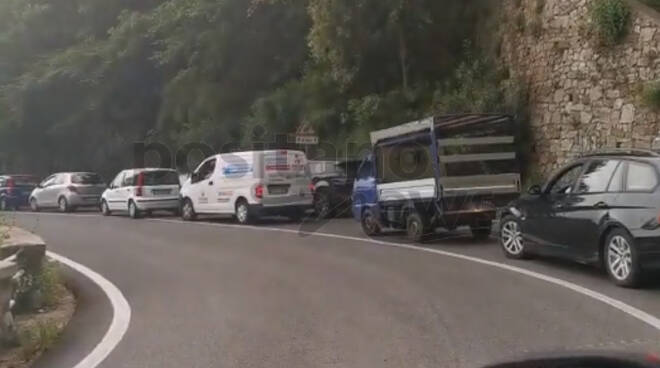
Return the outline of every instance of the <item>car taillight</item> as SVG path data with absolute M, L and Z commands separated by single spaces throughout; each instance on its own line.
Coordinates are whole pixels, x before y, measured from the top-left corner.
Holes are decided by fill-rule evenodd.
M 142 172 L 138 174 L 137 182 L 137 186 L 135 190 L 135 196 L 137 196 L 139 197 L 143 195 L 144 175 Z
M 10 178 L 10 179 L 7 180 L 7 193 L 12 196 L 15 185 L 15 184 L 14 180 Z
M 263 192 L 264 190 L 263 185 L 260 184 L 255 187 L 255 197 L 259 199 L 262 199 L 263 197 Z
M 78 191 L 76 187 L 71 185 L 67 187 L 67 190 L 73 193 L 77 193 Z

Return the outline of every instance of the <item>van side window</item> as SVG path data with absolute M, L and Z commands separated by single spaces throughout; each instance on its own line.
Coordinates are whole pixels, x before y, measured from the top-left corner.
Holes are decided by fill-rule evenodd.
M 120 172 L 111 183 L 112 188 L 118 188 L 122 186 L 123 179 L 125 174 L 124 172 Z
M 136 185 L 136 176 L 139 175 L 135 172 L 128 172 L 127 174 L 126 172 L 121 182 L 121 186 L 123 187 L 134 186 Z
M 212 176 L 215 170 L 216 163 L 216 159 L 214 158 L 203 163 L 194 174 L 193 182 L 196 182 L 208 179 Z

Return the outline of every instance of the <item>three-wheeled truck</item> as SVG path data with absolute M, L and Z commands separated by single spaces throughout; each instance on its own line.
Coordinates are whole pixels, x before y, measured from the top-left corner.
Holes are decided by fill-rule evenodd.
M 361 164 L 354 184 L 352 214 L 362 225 L 364 232 L 370 236 L 379 235 L 384 228 L 405 230 L 411 240 L 420 242 L 440 228 L 453 230 L 461 226 L 469 226 L 475 239 L 486 239 L 490 234 L 493 221 L 496 217 L 498 208 L 519 196 L 521 183 L 515 143 L 518 130 L 512 118 L 505 115 L 466 114 L 434 117 L 371 133 L 372 151 Z

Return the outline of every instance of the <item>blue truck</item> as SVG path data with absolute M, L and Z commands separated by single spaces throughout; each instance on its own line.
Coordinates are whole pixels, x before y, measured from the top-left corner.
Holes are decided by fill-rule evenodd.
M 519 157 L 515 147 L 519 130 L 510 116 L 487 114 L 465 114 L 432 117 L 371 133 L 371 150 L 359 167 L 353 190 L 352 211 L 354 218 L 360 222 L 365 233 L 370 236 L 379 235 L 383 229 L 405 230 L 410 240 L 418 242 L 424 240 L 439 228 L 453 230 L 461 226 L 469 226 L 475 239 L 484 239 L 490 236 L 492 225 L 498 209 L 519 196 L 521 187 Z

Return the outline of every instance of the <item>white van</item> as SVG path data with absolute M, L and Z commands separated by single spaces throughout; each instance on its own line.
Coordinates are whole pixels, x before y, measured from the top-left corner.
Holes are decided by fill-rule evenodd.
M 210 157 L 203 161 L 181 188 L 182 208 L 182 216 L 184 220 L 194 220 L 197 214 L 223 214 L 235 216 L 239 223 L 245 224 L 253 222 L 265 215 L 284 215 L 296 220 L 301 218 L 306 210 L 311 208 L 313 200 L 311 181 L 308 171 L 306 155 L 301 151 L 278 150 L 276 151 L 256 151 L 222 154 Z
M 104 216 L 110 216 L 114 211 L 127 212 L 131 218 L 139 218 L 144 214 L 148 215 L 154 210 L 165 210 L 173 212 L 178 215 L 180 207 L 179 194 L 180 185 L 178 173 L 173 169 L 145 168 L 125 170 L 119 173 L 101 196 L 101 211 Z

